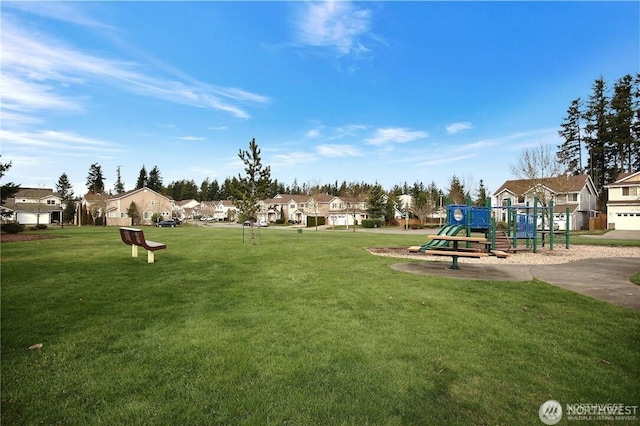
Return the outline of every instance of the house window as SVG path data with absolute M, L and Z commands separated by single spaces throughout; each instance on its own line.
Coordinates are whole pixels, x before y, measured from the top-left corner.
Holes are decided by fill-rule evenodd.
M 518 199 L 518 203 L 522 204 L 523 203 L 525 202 L 525 197 L 523 196 L 519 196 Z
M 125 218 L 128 217 L 127 214 L 128 213 L 122 212 L 121 211 L 120 216 L 121 218 Z
M 567 202 L 577 202 L 578 200 L 578 194 L 576 193 L 570 193 L 572 194 L 567 194 Z
M 150 219 L 152 217 L 153 213 L 154 212 L 148 211 L 144 211 L 143 214 L 143 218 L 146 219 Z
M 54 205 L 56 204 L 55 200 L 47 200 L 47 205 Z
M 622 190 L 622 195 L 625 196 L 636 196 L 637 194 L 637 187 L 623 187 Z
M 293 210 L 296 208 L 296 205 L 294 204 L 292 204 L 288 207 Z

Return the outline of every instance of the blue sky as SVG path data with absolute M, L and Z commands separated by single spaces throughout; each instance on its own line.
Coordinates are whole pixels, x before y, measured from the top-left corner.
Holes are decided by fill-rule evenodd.
M 601 76 L 611 84 L 625 74 L 640 72 L 640 2 L 197 2 L 2 2 L 1 161 L 14 163 L 4 179 L 26 186 L 53 187 L 62 173 L 68 174 L 76 194 L 86 193 L 86 179 L 91 163 L 101 164 L 107 189 L 113 188 L 119 166 L 126 190 L 133 189 L 141 167 L 158 167 L 165 185 L 180 179 L 192 179 L 199 185 L 206 177 L 220 181 L 243 171 L 237 154 L 254 137 L 262 151 L 263 163 L 271 166 L 272 177 L 286 184 L 316 184 L 350 181 L 378 182 L 388 189 L 397 184 L 434 181 L 444 190 L 454 174 L 472 188 L 482 179 L 492 192 L 512 177 L 510 167 L 526 147 L 559 143 L 557 132 L 572 99 L 589 97 L 593 81 Z

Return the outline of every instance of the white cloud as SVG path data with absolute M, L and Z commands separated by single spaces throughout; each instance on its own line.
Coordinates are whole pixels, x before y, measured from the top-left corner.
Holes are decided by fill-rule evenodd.
M 113 27 L 96 20 L 82 10 L 78 4 L 73 5 L 63 2 L 6 2 L 2 5 L 5 10 L 10 9 L 18 10 L 22 12 L 34 14 L 38 16 L 43 17 L 92 28 L 113 30 Z
M 291 152 L 293 153 L 281 154 L 276 154 L 272 156 L 272 161 L 270 161 L 270 165 L 281 166 L 294 166 L 302 164 L 307 164 L 315 162 L 319 159 L 317 156 L 313 154 L 301 152 Z
M 315 128 L 310 130 L 305 134 L 305 137 L 308 139 L 315 139 L 321 136 L 321 128 Z
M 250 118 L 249 113 L 237 104 L 242 103 L 268 103 L 270 98 L 236 88 L 223 88 L 199 82 L 188 77 L 179 80 L 173 75 L 168 77 L 160 75 L 165 71 L 138 63 L 97 56 L 79 51 L 55 40 L 51 36 L 38 35 L 24 31 L 9 20 L 3 21 L 2 37 L 2 77 L 25 89 L 31 93 L 40 93 L 35 97 L 21 96 L 17 88 L 2 93 L 4 109 L 4 97 L 10 101 L 9 106 L 15 110 L 52 109 L 57 104 L 69 109 L 78 108 L 78 102 L 63 94 L 68 87 L 89 82 L 175 103 L 227 112 L 236 117 L 245 119 Z
M 365 139 L 365 142 L 370 145 L 380 146 L 381 145 L 387 145 L 393 143 L 406 143 L 426 138 L 430 135 L 426 132 L 420 131 L 414 131 L 404 128 L 378 128 L 375 133 L 369 138 Z
M 303 9 L 297 18 L 296 26 L 298 42 L 308 46 L 334 48 L 339 55 L 356 54 L 370 51 L 364 44 L 363 39 L 369 32 L 371 28 L 372 13 L 370 9 L 357 8 L 347 1 L 326 1 L 324 2 L 306 2 L 302 5 Z
M 362 154 L 358 148 L 352 145 L 325 144 L 316 147 L 318 154 L 324 157 L 347 157 L 362 156 Z
M 471 129 L 473 125 L 469 122 L 457 122 L 455 123 L 449 124 L 446 128 L 448 134 L 455 134 L 465 130 Z
M 416 164 L 415 167 L 433 166 L 443 164 L 453 163 L 459 161 L 473 158 L 477 156 L 477 154 L 466 154 L 468 155 L 452 156 L 447 156 L 435 158 Z
M 111 142 L 79 135 L 71 132 L 64 132 L 47 130 L 39 131 L 16 131 L 0 129 L 0 138 L 3 142 L 3 147 L 12 149 L 37 148 L 47 148 L 48 152 L 52 152 L 59 154 L 65 151 L 78 153 L 83 152 L 96 152 L 100 153 L 111 152 L 120 152 L 121 150 L 117 145 Z
M 177 139 L 185 141 L 203 141 L 207 139 L 203 137 L 189 136 L 184 136 L 182 137 L 178 137 Z

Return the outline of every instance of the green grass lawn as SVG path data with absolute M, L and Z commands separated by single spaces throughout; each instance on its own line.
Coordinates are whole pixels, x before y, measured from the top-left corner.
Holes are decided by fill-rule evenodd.
M 408 246 L 423 243 L 414 236 L 362 232 L 261 229 L 257 245 L 243 244 L 241 228 L 144 228 L 148 239 L 166 243 L 169 249 L 156 252 L 156 264 L 147 264 L 144 249 L 138 258 L 130 258 L 130 248 L 121 243 L 117 228 L 84 227 L 45 231 L 64 238 L 1 244 L 1 424 L 146 424 L 441 425 L 539 425 L 538 409 L 545 400 L 555 399 L 563 403 L 620 403 L 640 406 L 640 314 L 536 281 L 526 282 L 473 281 L 411 275 L 393 270 L 388 266 L 404 260 L 373 256 L 362 248 L 368 246 Z M 35 343 L 43 343 L 42 349 L 28 350 Z

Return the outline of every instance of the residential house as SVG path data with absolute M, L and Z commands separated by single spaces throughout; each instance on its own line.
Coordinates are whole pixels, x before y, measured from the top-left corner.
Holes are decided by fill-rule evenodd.
M 308 212 L 311 211 L 309 202 L 311 197 L 307 195 L 286 195 L 281 198 L 287 200 L 284 206 L 285 222 L 293 222 L 297 224 L 306 224 L 307 220 Z M 283 207 L 282 203 L 280 207 Z
M 194 199 L 187 199 L 189 200 L 174 201 L 173 212 L 174 210 L 174 216 L 179 218 L 182 220 L 189 218 L 193 218 L 196 213 L 198 207 L 200 206 L 200 202 Z
M 11 219 L 21 224 L 26 225 L 61 223 L 63 219 L 63 214 L 64 206 L 61 198 L 59 194 L 48 188 L 37 188 L 21 187 L 14 197 L 6 200 L 2 210 L 8 210 L 12 212 Z
M 554 178 L 513 180 L 508 180 L 496 190 L 492 198 L 496 220 L 506 222 L 507 206 L 528 206 L 533 207 L 535 197 L 544 202 L 554 201 L 554 221 L 561 229 L 565 229 L 567 207 L 569 211 L 569 226 L 570 230 L 589 229 L 589 217 L 594 217 L 597 213 L 597 205 L 598 193 L 590 176 L 586 175 L 568 175 Z
M 327 217 L 327 224 L 334 226 L 349 226 L 361 224 L 363 220 L 368 218 L 366 196 L 352 197 L 334 196 L 329 203 L 329 211 Z
M 173 201 L 165 196 L 156 192 L 151 189 L 144 187 L 144 188 L 133 190 L 114 196 L 109 196 L 106 201 L 106 208 L 107 225 L 118 226 L 145 225 L 153 225 L 152 218 L 155 213 L 162 219 L 168 219 L 172 217 L 173 205 Z M 139 217 L 135 222 L 128 215 L 127 211 L 133 202 L 136 206 Z
M 222 200 L 213 202 L 213 219 L 219 221 L 227 221 L 232 222 L 237 220 L 237 209 L 231 200 Z
M 275 197 L 261 201 L 257 220 L 262 221 L 273 222 L 280 219 L 287 223 L 292 222 L 298 224 L 307 224 L 309 218 L 324 218 L 326 225 L 353 225 L 354 221 L 359 223 L 368 217 L 366 210 L 366 202 L 364 198 L 340 197 L 327 194 L 301 195 L 283 194 L 277 194 Z
M 607 213 L 607 225 L 608 229 L 626 230 L 640 230 L 640 170 L 639 172 L 622 174 L 614 183 L 605 186 L 608 192 Z

